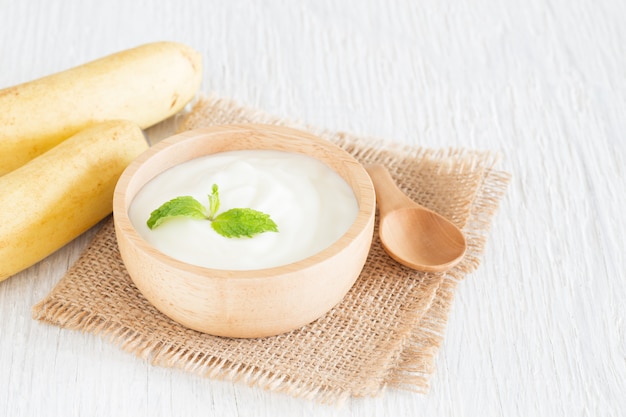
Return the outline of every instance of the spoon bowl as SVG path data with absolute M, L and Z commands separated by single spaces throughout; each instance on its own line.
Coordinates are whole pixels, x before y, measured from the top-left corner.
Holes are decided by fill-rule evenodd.
M 374 185 L 380 215 L 379 234 L 383 248 L 393 259 L 404 265 L 414 269 L 426 272 L 444 272 L 459 263 L 464 256 L 467 246 L 465 237 L 458 227 L 441 215 L 413 201 L 398 188 L 386 168 L 381 165 L 371 165 L 366 167 Z

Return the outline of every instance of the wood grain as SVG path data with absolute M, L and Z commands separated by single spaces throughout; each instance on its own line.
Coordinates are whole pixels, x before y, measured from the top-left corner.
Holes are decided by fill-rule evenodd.
M 501 166 L 514 175 L 507 196 L 496 217 L 481 268 L 460 285 L 430 393 L 426 396 L 390 391 L 382 398 L 353 400 L 339 410 L 227 383 L 217 382 L 151 366 L 94 336 L 64 331 L 31 320 L 30 308 L 53 287 L 89 240 L 90 232 L 33 267 L 0 284 L 0 416 L 168 416 L 172 415 L 269 416 L 398 416 L 402 415 L 489 416 L 621 416 L 626 414 L 626 277 L 625 247 L 626 133 L 626 2 L 620 1 L 557 0 L 524 2 L 487 0 L 435 1 L 249 1 L 128 2 L 123 0 L 70 2 L 32 1 L 0 1 L 0 88 L 41 77 L 129 47 L 156 40 L 185 42 L 202 53 L 205 65 L 202 90 L 313 125 L 430 147 L 464 147 L 501 152 Z M 153 143 L 169 133 L 176 119 L 148 131 Z

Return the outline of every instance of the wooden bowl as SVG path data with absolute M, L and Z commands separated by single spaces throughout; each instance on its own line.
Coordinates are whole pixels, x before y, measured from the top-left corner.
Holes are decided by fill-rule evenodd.
M 175 321 L 191 329 L 219 336 L 248 338 L 275 335 L 293 330 L 314 321 L 339 303 L 357 279 L 363 267 L 370 248 L 374 228 L 375 194 L 370 178 L 362 166 L 349 154 L 334 144 L 301 131 L 283 127 L 260 125 L 228 125 L 195 130 L 173 136 L 162 141 L 142 154 L 125 170 L 115 189 L 113 207 L 115 227 L 120 253 L 131 278 L 145 298 L 160 311 Z M 217 270 L 191 265 L 163 254 L 145 241 L 133 227 L 128 215 L 128 209 L 134 197 L 147 182 L 170 167 L 201 156 L 227 151 L 248 149 L 265 150 L 277 150 L 305 154 L 323 162 L 339 174 L 351 187 L 357 200 L 359 210 L 356 219 L 347 232 L 328 248 L 303 260 L 282 266 L 256 270 Z

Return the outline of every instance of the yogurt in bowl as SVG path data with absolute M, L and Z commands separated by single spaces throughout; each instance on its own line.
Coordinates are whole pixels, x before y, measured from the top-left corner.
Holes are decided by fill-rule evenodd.
M 372 183 L 364 168 L 348 153 L 330 142 L 295 129 L 263 125 L 226 125 L 186 132 L 161 141 L 134 161 L 122 175 L 115 190 L 113 211 L 119 250 L 130 277 L 147 300 L 168 317 L 189 328 L 218 336 L 237 337 L 263 337 L 290 331 L 314 321 L 340 302 L 359 276 L 368 255 L 374 228 L 375 196 Z M 151 230 L 145 224 L 150 212 L 165 201 L 178 196 L 191 195 L 204 204 L 213 184 L 219 185 L 220 211 L 242 206 L 269 214 L 277 224 L 278 232 L 268 232 L 249 238 L 224 238 L 211 229 L 209 220 L 174 218 Z M 194 248 L 204 246 L 217 256 L 201 252 L 184 259 Z M 195 232 L 204 228 L 200 236 L 186 237 L 186 233 Z M 165 247 L 173 247 L 183 258 Z M 158 179 L 171 177 L 162 184 Z M 180 169 L 185 171 L 181 176 L 175 173 Z
M 299 153 L 271 150 L 237 150 L 199 157 L 170 168 L 147 183 L 136 195 L 129 209 L 129 217 L 134 227 L 145 240 L 167 255 L 187 263 L 214 269 L 245 270 L 271 268 L 299 261 L 320 252 L 340 238 L 356 220 L 358 205 L 352 189 L 342 177 L 319 160 Z M 252 237 L 234 238 L 224 237 L 211 228 L 210 222 L 183 217 L 172 219 L 157 228 L 149 229 L 146 222 L 152 211 L 163 203 L 182 195 L 194 197 L 199 202 L 206 201 L 213 184 L 219 185 L 220 208 L 250 208 L 268 214 L 279 227 L 277 233 L 264 233 Z

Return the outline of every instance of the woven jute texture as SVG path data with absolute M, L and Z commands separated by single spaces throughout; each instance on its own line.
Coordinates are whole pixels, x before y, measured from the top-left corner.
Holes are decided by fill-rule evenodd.
M 99 334 L 125 349 L 160 366 L 175 367 L 211 378 L 230 380 L 321 402 L 338 403 L 350 397 L 377 396 L 390 387 L 426 393 L 430 377 L 434 371 L 436 354 L 443 341 L 447 317 L 459 282 L 478 267 L 492 218 L 505 191 L 510 175 L 494 168 L 497 160 L 491 153 L 454 149 L 434 150 L 392 145 L 388 142 L 356 137 L 349 134 L 325 131 L 294 123 L 290 123 L 224 99 L 205 97 L 198 101 L 180 125 L 180 131 L 217 124 L 252 123 L 283 124 L 306 129 L 339 145 L 363 163 L 377 162 L 386 165 L 399 185 L 411 198 L 444 215 L 463 229 L 469 245 L 467 253 L 461 263 L 449 272 L 436 274 L 416 272 L 393 261 L 383 250 L 377 236 L 377 225 L 371 251 L 360 277 L 342 302 L 325 315 L 309 325 L 286 334 L 258 339 L 236 339 L 216 337 L 186 329 L 164 316 L 149 304 L 138 291 L 127 274 L 118 251 L 112 220 L 107 220 L 83 254 L 52 291 L 32 309 L 35 319 L 66 328 Z

